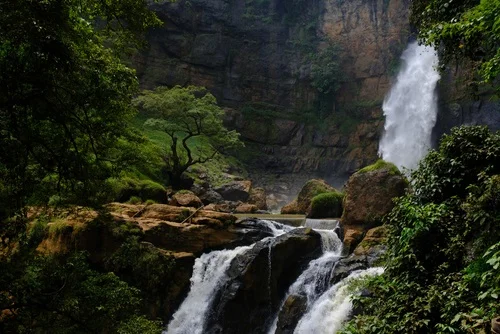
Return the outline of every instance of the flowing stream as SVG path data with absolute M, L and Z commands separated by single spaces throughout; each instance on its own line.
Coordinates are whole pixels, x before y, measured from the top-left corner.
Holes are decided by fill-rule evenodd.
M 438 58 L 434 48 L 426 46 L 413 42 L 408 45 L 401 58 L 402 66 L 395 83 L 386 97 L 383 104 L 383 109 L 385 117 L 384 133 L 379 145 L 379 153 L 384 160 L 391 162 L 400 168 L 404 167 L 412 169 L 416 168 L 419 162 L 427 153 L 431 145 L 431 134 L 437 118 L 437 101 L 436 86 L 440 76 L 436 69 Z

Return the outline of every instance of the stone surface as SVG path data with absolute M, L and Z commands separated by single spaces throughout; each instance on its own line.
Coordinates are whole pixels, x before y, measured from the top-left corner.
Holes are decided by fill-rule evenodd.
M 281 173 L 286 172 L 328 175 L 335 173 L 347 173 L 376 160 L 378 139 L 382 124 L 381 103 L 390 85 L 390 78 L 398 64 L 398 59 L 406 44 L 409 34 L 408 12 L 409 0 L 335 1 L 317 0 L 303 1 L 189 0 L 179 0 L 173 3 L 165 1 L 153 4 L 152 8 L 165 23 L 162 27 L 151 31 L 148 36 L 149 48 L 133 59 L 142 87 L 150 89 L 159 85 L 171 86 L 192 84 L 207 87 L 222 105 L 237 111 L 228 116 L 228 125 L 240 131 L 247 142 L 255 144 L 262 157 L 255 164 Z M 320 102 L 320 94 L 311 84 L 311 67 L 307 52 L 317 53 L 325 47 L 325 40 L 342 46 L 341 63 L 346 81 L 335 97 L 336 103 L 326 107 L 325 114 L 338 116 L 328 129 L 322 129 L 298 116 L 305 110 L 313 110 Z M 251 116 L 252 111 L 256 109 L 269 117 Z M 244 107 L 251 112 L 240 113 Z
M 268 210 L 266 191 L 264 188 L 260 187 L 256 187 L 251 189 L 249 198 L 248 203 L 256 205 L 259 210 Z
M 210 189 L 200 195 L 199 197 L 203 203 L 204 204 L 206 205 L 211 204 L 218 204 L 224 201 L 223 197 L 217 192 L 212 189 Z
M 408 183 L 400 173 L 395 173 L 388 168 L 384 168 L 367 172 L 358 172 L 351 176 L 346 185 L 345 190 L 344 211 L 341 219 L 341 223 L 345 228 L 358 229 L 365 231 L 371 228 L 381 224 L 382 217 L 391 211 L 394 205 L 393 198 L 404 195 Z
M 345 278 L 349 276 L 352 271 L 365 269 L 368 267 L 368 263 L 366 257 L 362 256 L 351 255 L 347 257 L 340 259 L 335 266 L 332 272 L 330 280 L 331 285 L 335 284 Z
M 235 208 L 234 212 L 237 213 L 257 213 L 258 209 L 259 208 L 255 205 L 254 204 L 242 203 Z
M 362 256 L 366 257 L 369 265 L 372 266 L 383 254 L 386 251 L 387 247 L 385 244 L 387 240 L 387 235 L 388 231 L 387 226 L 383 225 L 378 227 L 373 228 L 367 231 L 366 234 L 362 240 L 353 251 L 354 255 Z
M 282 208 L 281 212 L 282 214 L 289 213 L 289 214 L 296 213 L 305 214 L 309 211 L 312 198 L 321 193 L 336 191 L 333 187 L 327 184 L 324 180 L 316 179 L 311 180 L 307 181 L 298 194 L 297 199 L 286 205 Z
M 364 235 L 364 231 L 359 229 L 348 229 L 342 228 L 343 232 L 343 254 L 346 255 L 351 254 L 357 246 L 362 240 Z
M 286 299 L 282 308 L 279 313 L 277 326 L 275 334 L 292 334 L 296 326 L 300 319 L 305 313 L 307 306 L 307 297 L 299 295 L 290 295 Z
M 249 251 L 236 257 L 233 261 L 228 271 L 229 279 L 224 285 L 214 300 L 212 314 L 208 321 L 205 333 L 218 333 L 222 327 L 225 333 L 265 333 L 285 294 L 289 287 L 301 273 L 311 259 L 315 258 L 321 254 L 321 239 L 319 234 L 309 229 L 298 229 L 280 236 L 273 240 L 260 241 Z
M 247 181 L 234 181 L 217 188 L 214 190 L 217 192 L 227 201 L 239 201 L 246 202 L 250 196 L 250 192 L 252 184 L 251 181 L 245 180 Z
M 198 208 L 202 206 L 203 206 L 203 204 L 199 197 L 194 194 L 193 192 L 185 190 L 183 190 L 178 192 L 173 195 L 170 204 L 176 206 L 189 207 L 193 207 Z

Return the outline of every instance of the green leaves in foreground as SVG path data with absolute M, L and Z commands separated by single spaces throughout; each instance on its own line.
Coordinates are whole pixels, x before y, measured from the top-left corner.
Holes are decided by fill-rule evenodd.
M 413 192 L 397 200 L 394 208 L 387 218 L 387 223 L 390 229 L 386 269 L 384 274 L 369 281 L 366 286 L 372 293 L 372 298 L 357 297 L 354 302 L 362 309 L 362 313 L 349 322 L 344 329 L 343 333 L 489 333 L 489 323 L 500 311 L 500 163 L 498 159 L 500 146 L 499 133 L 492 133 L 483 127 L 462 127 L 456 129 L 442 140 L 439 149 L 430 153 L 412 175 Z

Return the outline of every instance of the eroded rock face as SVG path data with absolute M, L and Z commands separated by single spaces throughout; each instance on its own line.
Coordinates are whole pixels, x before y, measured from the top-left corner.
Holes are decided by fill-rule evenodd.
M 250 196 L 248 202 L 251 204 L 255 204 L 259 211 L 260 210 L 266 210 L 268 209 L 267 202 L 267 198 L 265 189 L 261 187 L 255 187 L 257 188 L 252 188 L 250 192 Z
M 311 259 L 315 258 L 321 254 L 321 238 L 319 234 L 310 229 L 297 229 L 275 239 L 258 242 L 250 251 L 236 257 L 228 270 L 229 280 L 222 288 L 213 303 L 214 307 L 213 312 L 205 329 L 204 333 L 218 333 L 223 329 L 223 333 L 264 333 L 270 324 L 271 318 L 276 312 L 288 288 L 296 279 Z
M 381 224 L 382 217 L 391 211 L 394 205 L 393 198 L 404 195 L 407 186 L 407 182 L 401 174 L 385 167 L 377 170 L 364 172 L 360 171 L 352 175 L 347 182 L 345 190 L 344 210 L 341 220 L 341 224 L 347 229 L 356 229 L 365 231 L 371 228 Z
M 399 57 L 406 44 L 409 33 L 408 12 L 409 0 L 334 1 L 318 0 L 299 1 L 277 0 L 270 1 L 222 0 L 179 0 L 175 2 L 165 1 L 153 4 L 152 8 L 165 23 L 161 28 L 151 31 L 148 37 L 149 49 L 134 59 L 142 87 L 150 89 L 159 85 L 200 85 L 208 88 L 223 106 L 237 110 L 227 117 L 229 126 L 240 131 L 244 139 L 256 144 L 264 156 L 258 163 L 265 169 L 291 173 L 326 173 L 350 172 L 376 159 L 378 138 L 382 125 L 381 102 L 390 85 L 389 79 L 397 65 Z M 287 115 L 313 109 L 320 102 L 320 94 L 311 84 L 311 64 L 300 46 L 305 35 L 313 54 L 325 47 L 321 41 L 327 40 L 342 46 L 341 66 L 347 79 L 335 98 L 337 105 L 328 105 L 326 112 L 330 114 L 345 113 L 346 120 L 354 109 L 358 115 L 341 126 L 335 123 L 327 129 L 321 129 Z M 243 106 L 255 105 L 266 113 L 275 112 L 279 117 L 248 117 L 239 111 Z M 308 30 L 303 27 L 311 22 L 318 22 Z
M 354 255 L 361 256 L 366 256 L 369 266 L 373 266 L 376 262 L 385 252 L 387 248 L 386 244 L 388 231 L 387 226 L 382 226 L 373 228 L 367 231 L 366 234 L 361 242 L 354 250 Z

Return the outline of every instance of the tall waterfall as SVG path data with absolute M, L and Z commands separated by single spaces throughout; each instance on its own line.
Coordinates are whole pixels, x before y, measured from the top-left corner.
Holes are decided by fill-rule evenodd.
M 414 42 L 408 45 L 401 58 L 402 62 L 402 67 L 397 77 L 397 81 L 385 99 L 383 105 L 383 110 L 386 117 L 384 131 L 379 147 L 379 153 L 384 160 L 391 162 L 398 166 L 412 169 L 417 167 L 418 163 L 427 153 L 431 145 L 431 133 L 437 119 L 437 103 L 436 86 L 440 76 L 436 69 L 438 58 L 435 51 L 432 47 L 424 46 Z

